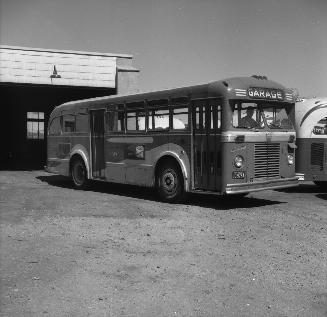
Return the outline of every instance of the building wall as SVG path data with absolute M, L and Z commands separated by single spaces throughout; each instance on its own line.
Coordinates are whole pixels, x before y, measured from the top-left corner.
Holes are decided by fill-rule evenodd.
M 46 162 L 46 139 L 28 139 L 27 134 L 27 125 L 37 122 L 28 118 L 28 113 L 34 115 L 38 113 L 44 114 L 44 131 L 46 131 L 50 114 L 54 107 L 66 102 L 75 100 L 98 97 L 120 93 L 130 93 L 138 91 L 138 75 L 139 71 L 132 66 L 132 55 L 83 52 L 50 50 L 27 48 L 0 46 L 0 82 L 1 108 L 0 141 L 1 146 L 0 157 L 0 169 L 42 169 Z

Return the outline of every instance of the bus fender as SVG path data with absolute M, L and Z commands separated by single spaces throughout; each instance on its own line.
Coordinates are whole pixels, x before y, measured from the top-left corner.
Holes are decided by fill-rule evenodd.
M 74 146 L 70 154 L 70 162 L 74 155 L 78 155 L 83 159 L 85 166 L 87 170 L 87 176 L 89 180 L 90 178 L 90 172 L 91 174 L 89 160 L 88 156 L 87 152 L 88 153 L 85 147 L 81 145 L 77 145 L 75 146 Z
M 154 164 L 155 168 L 156 169 L 158 162 L 164 157 L 171 157 L 175 159 L 179 165 L 181 169 L 184 181 L 184 188 L 185 192 L 188 192 L 189 190 L 189 181 L 188 174 L 184 161 L 174 152 L 170 151 L 166 151 L 162 153 L 161 154 L 157 159 Z

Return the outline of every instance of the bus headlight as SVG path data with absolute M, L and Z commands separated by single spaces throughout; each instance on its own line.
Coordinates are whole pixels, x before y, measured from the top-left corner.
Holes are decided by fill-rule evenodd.
M 292 154 L 288 154 L 288 158 L 287 156 L 288 160 L 288 163 L 289 165 L 293 165 L 294 163 L 294 155 Z
M 244 158 L 242 156 L 238 155 L 236 157 L 235 155 L 234 162 L 234 166 L 238 168 L 241 168 L 243 166 L 244 162 Z

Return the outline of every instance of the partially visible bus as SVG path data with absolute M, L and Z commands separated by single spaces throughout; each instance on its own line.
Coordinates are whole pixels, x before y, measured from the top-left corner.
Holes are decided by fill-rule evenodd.
M 300 180 L 313 181 L 319 186 L 327 188 L 327 97 L 322 98 L 317 98 L 305 99 L 296 103 L 296 109 L 295 113 L 296 117 L 297 146 L 296 167 L 296 173 Z
M 65 103 L 54 109 L 50 118 L 48 132 L 48 148 L 47 171 L 72 177 L 73 182 L 77 188 L 84 188 L 90 180 L 97 180 L 156 188 L 162 200 L 169 202 L 177 201 L 187 192 L 243 195 L 253 191 L 289 187 L 299 184 L 295 175 L 295 159 L 294 100 L 292 92 L 279 84 L 261 76 L 232 78 L 195 86 L 152 92 L 118 96 L 111 96 Z

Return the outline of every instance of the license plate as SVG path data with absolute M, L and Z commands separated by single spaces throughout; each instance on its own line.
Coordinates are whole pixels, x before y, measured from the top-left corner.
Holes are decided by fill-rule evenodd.
M 244 179 L 245 177 L 245 172 L 243 171 L 233 171 L 232 176 L 233 179 Z

